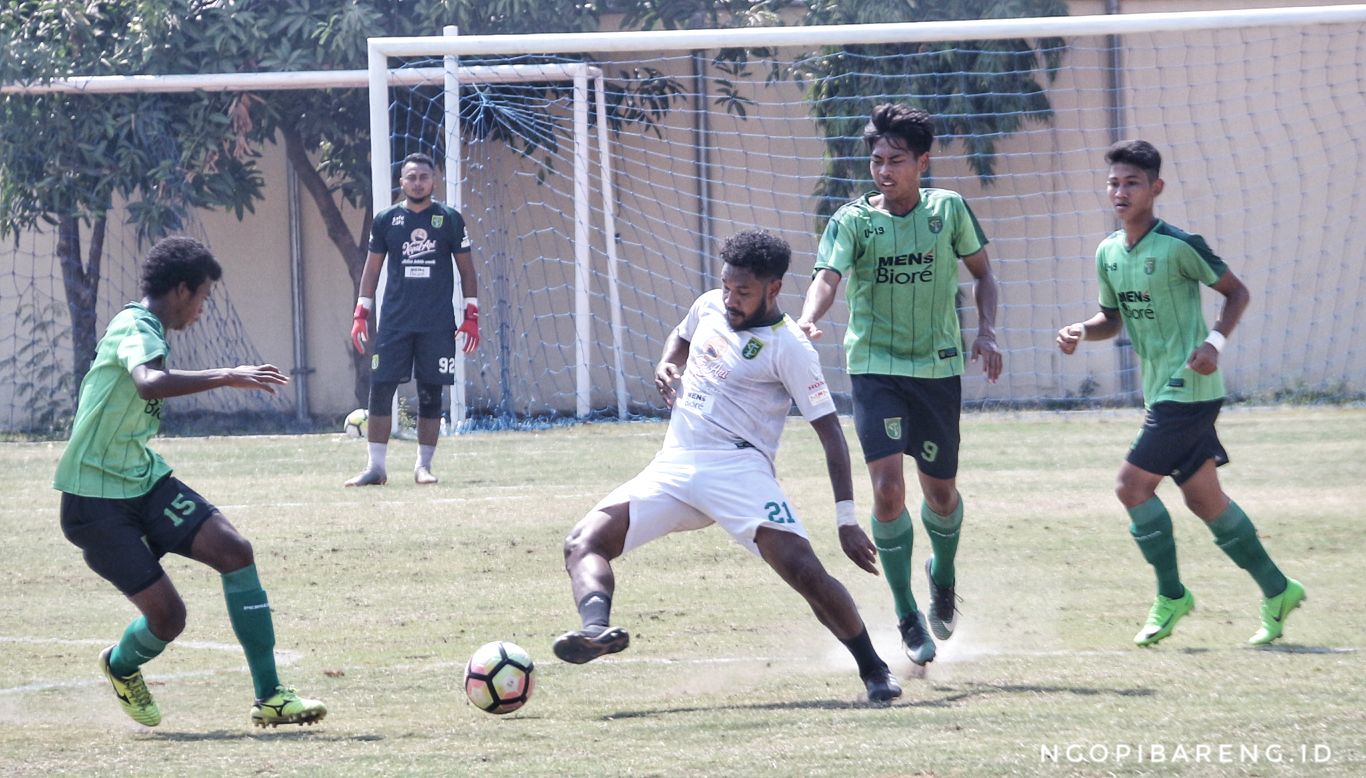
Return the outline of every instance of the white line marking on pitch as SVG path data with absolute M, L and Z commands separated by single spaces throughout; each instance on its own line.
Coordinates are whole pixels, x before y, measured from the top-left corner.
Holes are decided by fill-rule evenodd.
M 79 680 L 41 681 L 14 687 L 0 688 L 0 696 L 60 689 L 102 685 L 108 682 L 101 678 Z M 0 636 L 0 643 L 42 645 L 107 646 L 111 643 L 105 639 L 73 639 Z M 174 646 L 198 650 L 203 650 L 242 655 L 241 645 L 220 643 L 211 641 L 173 641 Z M 232 670 L 207 670 L 153 677 L 148 680 L 155 683 L 163 681 L 206 677 L 228 672 L 243 672 L 244 667 Z M 278 666 L 288 666 L 297 662 L 302 655 L 297 651 L 276 649 L 275 654 Z
M 0 636 L 0 643 L 13 643 L 59 645 L 91 645 L 103 647 L 110 645 L 110 641 L 106 639 L 74 639 L 27 637 Z M 172 645 L 184 648 L 242 654 L 242 649 L 238 643 L 228 644 L 210 641 L 200 641 L 187 640 L 183 641 L 173 641 Z M 274 652 L 278 663 L 289 665 L 298 661 L 302 655 L 296 651 L 276 648 Z

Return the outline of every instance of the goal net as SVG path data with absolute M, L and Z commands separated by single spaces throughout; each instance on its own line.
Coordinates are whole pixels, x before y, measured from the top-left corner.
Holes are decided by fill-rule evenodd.
M 0 251 L 0 367 L 6 379 L 0 386 L 0 431 L 46 435 L 67 430 L 76 409 L 72 327 L 61 267 L 55 260 L 55 230 L 31 230 L 9 235 Z M 246 332 L 231 298 L 232 276 L 230 269 L 211 294 L 195 327 L 167 333 L 174 367 L 188 370 L 263 362 L 260 352 Z M 287 429 L 289 406 L 283 395 L 258 392 L 219 392 L 180 397 L 164 411 L 162 430 L 171 433 Z M 125 206 L 119 205 L 107 214 L 108 231 L 103 236 L 95 304 L 96 339 L 102 335 L 109 321 L 128 301 L 140 299 L 141 260 L 150 246 L 138 240 L 130 225 Z M 180 232 L 205 240 L 203 232 L 191 219 Z
M 1230 392 L 1251 397 L 1359 398 L 1366 385 L 1366 353 L 1361 349 L 1363 260 L 1355 239 L 1366 223 L 1366 7 L 1329 8 L 752 30 L 371 39 L 372 64 L 439 66 L 447 55 L 470 67 L 492 63 L 571 67 L 586 63 L 601 73 L 607 144 L 600 147 L 596 83 L 590 77 L 577 123 L 574 82 L 543 77 L 508 83 L 459 82 L 459 128 L 453 128 L 441 81 L 379 89 L 385 131 L 373 140 L 375 156 L 391 165 L 413 150 L 445 155 L 448 137 L 460 137 L 454 170 L 480 276 L 484 344 L 466 365 L 467 404 L 475 416 L 521 417 L 654 414 L 663 410 L 653 387 L 653 369 L 667 335 L 697 295 L 718 285 L 720 241 L 753 226 L 779 234 L 794 247 L 794 260 L 780 302 L 790 316 L 799 313 L 824 219 L 837 205 L 871 189 L 860 133 L 872 106 L 891 99 L 923 106 L 937 116 L 939 134 L 926 185 L 958 190 L 967 198 L 991 241 L 988 249 L 1001 291 L 997 330 L 1007 369 L 994 386 L 969 365 L 963 392 L 967 405 L 1060 407 L 1138 401 L 1137 361 L 1125 339 L 1088 345 L 1067 359 L 1054 346 L 1056 330 L 1097 310 L 1095 244 L 1118 226 L 1105 202 L 1103 153 L 1118 138 L 1146 138 L 1165 155 L 1159 217 L 1204 237 L 1253 292 L 1252 305 L 1222 358 Z M 818 348 L 837 397 L 849 391 L 841 345 L 846 312 L 842 299 L 829 313 Z M 962 271 L 959 301 L 968 342 L 977 326 L 969 276 Z M 1220 297 L 1206 293 L 1207 320 L 1214 321 Z M 378 188 L 376 198 L 387 204 L 397 190 Z

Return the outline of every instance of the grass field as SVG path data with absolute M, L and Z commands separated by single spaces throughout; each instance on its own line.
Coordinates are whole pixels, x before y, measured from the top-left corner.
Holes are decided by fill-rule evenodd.
M 581 667 L 558 663 L 548 649 L 555 634 L 578 625 L 561 564 L 561 539 L 586 508 L 649 461 L 663 436 L 660 423 L 592 425 L 541 432 L 476 434 L 443 442 L 437 456 L 438 487 L 418 488 L 406 478 L 414 444 L 393 445 L 389 487 L 345 491 L 339 484 L 364 462 L 364 444 L 335 435 L 160 440 L 156 446 L 183 479 L 215 503 L 252 541 L 275 614 L 282 677 L 328 704 L 331 715 L 317 727 L 254 731 L 248 724 L 251 683 L 227 621 L 216 573 L 175 556 L 165 564 L 190 607 L 187 632 L 145 671 L 165 715 L 161 727 L 145 730 L 125 718 L 97 671 L 96 657 L 134 615 L 131 605 L 91 572 L 60 533 L 50 477 L 62 443 L 0 443 L 0 543 L 0 770 L 3 774 L 620 775 L 1342 775 L 1366 775 L 1366 525 L 1366 409 L 1231 409 L 1219 421 L 1233 464 L 1221 471 L 1226 488 L 1251 515 L 1277 563 L 1305 583 L 1310 596 L 1274 649 L 1250 650 L 1259 594 L 1250 578 L 1223 556 L 1168 483 L 1160 493 L 1174 515 L 1184 579 L 1198 597 L 1198 608 L 1163 645 L 1142 651 L 1129 643 L 1151 601 L 1153 583 L 1111 490 L 1114 472 L 1139 422 L 1139 411 L 965 416 L 960 485 L 968 512 L 959 557 L 960 629 L 925 673 L 916 673 L 898 649 L 891 604 L 882 582 L 856 569 L 838 550 L 821 450 L 809 426 L 791 423 L 777 468 L 827 567 L 852 589 L 880 651 L 903 681 L 907 694 L 890 708 L 868 706 L 848 654 L 764 565 L 715 529 L 666 538 L 618 561 L 614 620 L 633 632 L 628 652 Z M 494 638 L 518 642 L 538 660 L 536 695 L 519 713 L 495 718 L 466 704 L 459 684 L 463 662 L 473 648 Z M 866 476 L 856 464 L 859 511 L 871 506 Z M 917 528 L 916 563 L 929 551 L 922 528 Z

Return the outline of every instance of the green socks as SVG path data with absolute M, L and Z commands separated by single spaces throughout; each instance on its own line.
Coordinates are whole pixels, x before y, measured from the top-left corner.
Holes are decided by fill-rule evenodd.
M 960 494 L 957 505 L 949 516 L 942 516 L 936 513 L 922 500 L 921 519 L 929 537 L 933 552 L 933 559 L 931 567 L 931 576 L 937 585 L 943 587 L 953 586 L 955 582 L 955 573 L 954 562 L 959 539 L 963 515 L 963 502 Z
M 156 637 L 150 630 L 144 616 L 140 616 L 127 626 L 119 642 L 109 657 L 109 666 L 114 675 L 123 678 L 137 672 L 141 665 L 161 654 L 169 643 Z
M 1130 530 L 1144 557 L 1153 568 L 1156 575 L 1158 594 L 1171 599 L 1183 597 L 1185 589 L 1179 578 L 1175 543 L 1170 516 L 1160 499 L 1155 496 L 1137 506 L 1127 509 L 1132 521 Z
M 892 522 L 881 522 L 874 516 L 872 522 L 872 540 L 877 548 L 884 575 L 893 597 L 898 619 L 904 619 L 918 610 L 911 589 L 911 554 L 913 543 L 913 524 L 907 510 L 903 508 L 901 514 Z
M 1226 510 L 1208 524 L 1216 543 L 1237 565 L 1250 573 L 1266 598 L 1274 597 L 1285 591 L 1287 584 L 1286 578 L 1266 553 L 1257 535 L 1254 525 L 1238 505 L 1230 500 Z
M 274 694 L 279 683 L 273 651 L 275 642 L 272 618 L 266 593 L 261 587 L 255 566 L 249 565 L 241 569 L 221 575 L 231 625 L 243 649 L 252 677 L 257 699 L 263 700 Z

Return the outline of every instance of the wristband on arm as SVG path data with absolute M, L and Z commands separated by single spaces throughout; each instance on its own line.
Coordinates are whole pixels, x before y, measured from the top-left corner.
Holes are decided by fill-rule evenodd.
M 837 527 L 852 526 L 857 526 L 859 522 L 857 518 L 855 504 L 853 500 L 845 500 L 836 502 L 835 507 L 835 516 Z

